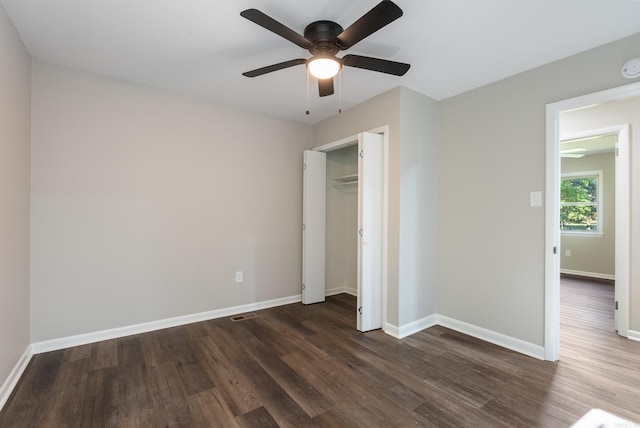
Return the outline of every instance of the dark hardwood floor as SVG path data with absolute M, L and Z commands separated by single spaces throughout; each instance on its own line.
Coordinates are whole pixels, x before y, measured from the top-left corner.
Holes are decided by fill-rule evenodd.
M 256 312 L 257 317 L 235 322 L 226 318 L 36 355 L 0 415 L 0 427 L 301 427 L 305 426 L 324 427 L 567 427 L 592 408 L 599 408 L 640 423 L 640 344 L 615 336 L 612 314 L 613 286 L 563 279 L 561 359 L 559 363 L 539 361 L 441 327 L 431 328 L 400 341 L 377 331 L 362 334 L 355 330 L 355 298 L 347 295 L 330 296 L 325 303 L 308 306 L 296 304 Z

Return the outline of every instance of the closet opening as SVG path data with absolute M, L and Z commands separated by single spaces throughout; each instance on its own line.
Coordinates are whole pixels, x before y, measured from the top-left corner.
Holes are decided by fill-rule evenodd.
M 348 293 L 357 297 L 357 327 L 361 332 L 381 328 L 386 321 L 387 267 L 387 249 L 388 151 L 387 126 L 379 129 L 315 148 L 305 153 L 303 196 L 303 303 L 308 304 L 324 301 L 324 296 L 341 293 Z

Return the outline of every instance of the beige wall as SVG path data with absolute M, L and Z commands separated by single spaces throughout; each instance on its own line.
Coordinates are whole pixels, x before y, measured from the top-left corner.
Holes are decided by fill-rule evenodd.
M 385 125 L 389 125 L 389 232 L 388 253 L 389 257 L 387 315 L 390 324 L 400 327 L 435 313 L 437 246 L 436 234 L 437 210 L 435 201 L 437 197 L 437 158 L 438 102 L 404 87 L 398 87 L 313 126 L 313 145 L 319 146 Z
M 538 68 L 440 102 L 439 256 L 438 313 L 537 345 L 542 346 L 544 335 L 544 208 L 529 208 L 529 191 L 545 189 L 545 110 L 548 103 L 631 83 L 620 75 L 621 66 L 629 59 L 639 56 L 640 34 L 632 36 Z M 640 327 L 636 317 L 631 329 Z
M 3 8 L 0 4 L 0 220 L 0 392 L 3 384 L 30 343 L 29 328 L 29 219 L 30 205 L 29 201 L 30 169 L 29 157 L 30 145 L 30 89 L 31 59 Z
M 132 84 L 38 62 L 33 65 L 32 136 L 32 341 L 39 341 L 300 294 L 301 272 L 302 151 L 311 147 L 311 126 L 215 105 Z M 236 285 L 234 272 L 244 271 L 244 282 Z
M 608 276 L 615 276 L 615 161 L 614 152 L 584 156 L 580 158 L 562 158 L 561 163 L 561 173 L 570 173 L 601 170 L 603 174 L 602 203 L 602 219 L 601 228 L 602 235 L 578 235 L 565 233 L 561 234 L 561 248 L 560 257 L 562 270 L 568 270 L 578 272 Z M 571 250 L 571 255 L 567 256 L 564 250 Z
M 630 265 L 629 310 L 630 315 L 629 330 L 640 332 L 640 180 L 640 131 L 640 96 L 628 100 L 613 102 L 571 112 L 563 113 L 560 132 L 567 134 L 625 124 L 630 124 L 631 181 L 630 185 L 631 193 L 630 197 L 631 207 Z M 635 48 L 636 56 L 640 56 L 640 50 Z M 632 40 L 639 40 L 640 36 L 635 36 Z M 636 48 L 640 42 L 636 41 Z

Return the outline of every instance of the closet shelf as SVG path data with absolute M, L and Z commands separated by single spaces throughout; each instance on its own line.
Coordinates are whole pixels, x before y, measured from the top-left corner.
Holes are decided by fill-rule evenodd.
M 358 183 L 358 175 L 356 174 L 351 174 L 353 175 L 349 175 L 338 177 L 332 178 L 332 181 L 335 186 L 339 186 L 354 185 Z

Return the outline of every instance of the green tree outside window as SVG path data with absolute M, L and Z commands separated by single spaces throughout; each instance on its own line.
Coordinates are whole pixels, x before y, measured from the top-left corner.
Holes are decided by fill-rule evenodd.
M 572 231 L 600 233 L 599 210 L 599 175 L 586 175 L 584 176 L 563 176 L 561 183 L 561 207 L 560 212 L 561 230 L 566 231 Z

